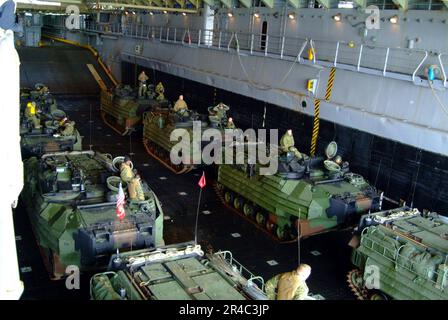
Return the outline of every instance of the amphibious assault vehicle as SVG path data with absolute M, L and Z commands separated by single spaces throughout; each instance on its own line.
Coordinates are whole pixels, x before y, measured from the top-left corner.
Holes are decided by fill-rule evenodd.
M 47 120 L 41 128 L 35 129 L 24 117 L 20 127 L 21 139 L 22 158 L 26 159 L 33 156 L 39 157 L 46 153 L 65 151 L 82 151 L 82 138 L 77 129 L 74 129 L 73 133 L 68 135 L 61 134 L 60 126 L 57 120 Z
M 62 151 L 78 151 L 82 150 L 82 138 L 77 129 L 74 128 L 75 122 L 71 123 L 73 130 L 70 132 L 66 131 L 64 125 L 61 121 L 66 117 L 66 113 L 62 110 L 58 109 L 56 100 L 52 97 L 44 98 L 40 99 L 26 99 L 22 101 L 20 130 L 21 140 L 22 158 L 28 158 L 32 156 L 40 156 L 46 153 Z M 33 108 L 34 117 L 26 117 L 27 104 L 32 101 L 36 102 Z
M 220 143 L 225 144 L 226 140 L 232 138 L 229 130 L 225 130 L 225 123 L 228 121 L 226 113 L 229 109 L 228 105 L 220 104 L 226 108 L 222 111 L 223 115 L 217 116 L 213 109 L 217 107 L 210 107 L 208 115 L 198 113 L 190 110 L 187 116 L 179 116 L 173 109 L 165 108 L 157 108 L 144 114 L 143 121 L 143 141 L 145 148 L 150 155 L 156 159 L 173 172 L 177 174 L 186 173 L 190 171 L 196 166 L 202 164 L 202 151 L 204 146 L 211 141 L 201 141 L 204 130 L 213 128 L 220 131 Z M 188 154 L 182 153 L 182 162 L 178 164 L 172 162 L 170 156 L 172 149 L 176 145 L 190 151 Z M 186 137 L 179 140 L 171 141 L 171 135 L 175 129 L 185 129 Z
M 255 276 L 246 269 L 237 261 L 233 257 L 230 251 L 220 251 L 213 254 L 204 254 L 200 246 L 192 243 L 185 243 L 153 249 L 148 249 L 116 254 L 111 258 L 108 271 L 94 275 L 91 279 L 90 291 L 91 299 L 98 300 L 244 300 L 249 299 L 266 300 L 267 298 L 264 293 L 264 281 L 261 277 Z
M 117 196 L 120 179 L 118 169 L 123 157 L 113 158 L 109 155 L 91 151 L 47 153 L 40 158 L 33 157 L 24 161 L 25 185 L 21 195 L 21 200 L 28 212 L 31 224 L 49 272 L 52 277 L 57 279 L 64 275 L 67 265 L 77 265 L 82 271 L 107 265 L 110 254 L 118 248 L 124 250 L 153 247 L 163 245 L 163 212 L 157 197 L 147 184 L 143 183 L 145 201 L 127 200 L 125 207 L 126 217 L 121 220 L 117 218 L 116 211 Z M 126 193 L 127 185 L 123 181 L 123 188 Z
M 326 150 L 327 159 L 320 157 L 314 157 L 310 158 L 304 155 L 305 160 L 300 162 L 290 154 L 278 156 L 278 173 L 271 175 L 259 175 L 260 165 L 231 165 L 227 164 L 219 165 L 216 191 L 223 202 L 261 229 L 282 242 L 294 239 L 298 236 L 306 237 L 346 226 L 356 225 L 361 215 L 366 212 L 379 210 L 380 202 L 380 197 L 376 189 L 372 186 L 360 175 L 349 172 L 349 162 L 344 162 L 339 165 L 333 161 L 337 153 L 337 143 L 331 142 Z
M 156 107 L 166 107 L 170 104 L 166 99 L 160 100 L 156 98 L 156 94 L 152 85 L 149 86 L 145 97 L 138 97 L 138 89 L 133 89 L 129 86 L 118 86 L 111 91 L 101 90 L 101 116 L 104 122 L 115 131 L 121 135 L 125 135 L 130 134 L 137 125 L 141 123 L 143 113 Z
M 448 300 L 448 286 L 448 218 L 434 213 L 422 213 L 417 209 L 412 209 L 408 207 L 402 207 L 396 209 L 383 211 L 363 216 L 351 244 L 354 248 L 352 256 L 352 263 L 358 268 L 348 273 L 348 282 L 355 295 L 360 299 L 438 300 Z

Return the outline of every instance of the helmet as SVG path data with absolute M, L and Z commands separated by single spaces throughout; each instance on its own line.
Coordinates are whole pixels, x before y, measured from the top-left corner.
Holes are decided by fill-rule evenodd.
M 335 157 L 333 161 L 339 165 L 343 164 L 342 163 L 342 157 L 339 155 L 335 156 Z

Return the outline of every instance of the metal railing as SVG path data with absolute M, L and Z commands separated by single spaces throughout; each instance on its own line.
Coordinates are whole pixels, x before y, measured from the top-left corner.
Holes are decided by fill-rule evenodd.
M 400 267 L 410 272 L 417 277 L 423 278 L 431 283 L 436 288 L 443 291 L 447 283 L 443 280 L 447 277 L 447 273 L 439 270 L 428 267 L 423 268 L 419 267 L 420 272 L 416 271 L 417 260 L 413 260 L 399 253 L 405 247 L 407 243 L 401 244 L 399 248 L 394 248 L 393 250 L 389 248 L 368 236 L 368 228 L 365 228 L 362 232 L 361 245 L 375 252 L 394 264 L 395 268 Z M 445 260 L 436 266 L 447 264 L 448 255 L 443 256 L 438 255 Z M 371 232 L 373 234 L 377 229 Z M 423 254 L 423 251 L 419 252 Z M 424 275 L 422 271 L 422 270 L 424 270 Z
M 351 42 L 320 40 L 305 38 L 278 36 L 267 34 L 244 33 L 218 30 L 191 29 L 131 24 L 100 24 L 93 22 L 85 22 L 83 31 L 87 31 L 142 39 L 155 40 L 162 42 L 179 44 L 194 47 L 203 47 L 212 49 L 242 52 L 246 54 L 257 56 L 265 56 L 285 60 L 294 61 L 300 64 L 334 67 L 354 71 L 411 81 L 415 82 L 419 76 L 427 77 L 424 70 L 424 63 L 438 65 L 441 72 L 435 78 L 441 81 L 444 87 L 448 86 L 446 73 L 448 60 L 447 53 L 434 54 L 422 49 L 409 49 L 362 44 Z
M 252 273 L 239 262 L 235 259 L 230 251 L 219 251 L 215 253 L 214 254 L 214 255 L 222 257 L 225 261 L 231 265 L 235 270 L 236 271 L 249 282 L 253 283 L 254 284 L 260 289 L 264 292 L 264 288 L 265 284 L 264 279 L 260 276 L 256 276 Z

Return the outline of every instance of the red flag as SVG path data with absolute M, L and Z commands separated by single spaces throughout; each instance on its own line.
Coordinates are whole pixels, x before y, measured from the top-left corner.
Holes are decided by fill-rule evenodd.
M 203 174 L 198 183 L 198 185 L 199 185 L 201 189 L 206 186 L 205 172 L 203 172 Z
M 121 182 L 120 181 L 118 194 L 116 208 L 116 213 L 117 217 L 121 220 L 125 218 L 125 210 L 124 206 L 125 202 L 125 197 Z

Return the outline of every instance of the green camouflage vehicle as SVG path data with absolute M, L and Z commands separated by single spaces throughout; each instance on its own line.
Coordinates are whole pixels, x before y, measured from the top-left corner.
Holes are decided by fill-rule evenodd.
M 434 300 L 448 300 L 448 263 L 448 218 L 434 213 L 420 214 L 419 210 L 405 207 L 364 215 L 361 220 L 355 236 L 350 243 L 354 248 L 352 256 L 352 263 L 358 268 L 348 273 L 348 282 L 355 295 L 360 299 Z
M 221 103 L 224 107 L 221 115 L 217 116 L 213 106 L 208 108 L 208 115 L 200 114 L 194 111 L 190 110 L 186 116 L 182 117 L 175 113 L 173 109 L 165 108 L 157 108 L 144 114 L 143 121 L 143 141 L 145 148 L 150 155 L 156 159 L 173 172 L 177 174 L 181 174 L 189 172 L 197 165 L 201 165 L 201 155 L 203 148 L 210 141 L 203 141 L 199 142 L 195 145 L 193 132 L 194 126 L 200 127 L 199 134 L 200 140 L 204 131 L 212 128 L 220 131 L 221 137 L 221 142 L 224 146 L 226 139 L 232 139 L 231 130 L 225 130 L 225 125 L 227 121 L 227 112 L 229 107 Z M 189 135 L 189 141 L 180 140 L 180 146 L 184 141 L 183 148 L 189 144 L 190 151 L 190 155 L 184 155 L 184 159 L 181 164 L 173 164 L 170 159 L 171 148 L 179 142 L 170 140 L 170 136 L 175 129 L 186 129 Z
M 75 128 L 71 134 L 60 134 L 63 129 L 59 122 L 66 117 L 66 113 L 62 110 L 58 108 L 56 99 L 52 97 L 48 90 L 44 92 L 42 88 L 48 88 L 43 84 L 35 84 L 35 90 L 21 88 L 21 124 L 20 128 L 21 140 L 22 158 L 28 158 L 32 156 L 40 156 L 46 153 L 62 151 L 78 151 L 82 150 L 82 137 Z M 36 104 L 35 111 L 36 117 L 33 119 L 39 124 L 39 128 L 35 127 L 32 120 L 26 117 L 27 104 L 33 102 Z
M 259 175 L 259 165 L 219 165 L 216 190 L 223 203 L 278 240 L 283 241 L 293 241 L 299 234 L 302 238 L 358 223 L 361 214 L 379 209 L 380 198 L 376 189 L 367 182 L 362 176 L 350 172 L 348 162 L 343 162 L 340 166 L 331 160 L 336 158 L 337 148 L 336 142 L 331 142 L 326 151 L 327 161 L 322 157 L 316 157 L 310 158 L 305 155 L 305 160 L 299 163 L 290 153 L 278 157 L 278 172 L 273 175 Z
M 81 270 L 93 269 L 106 265 L 110 255 L 118 248 L 123 250 L 152 247 L 163 245 L 163 212 L 157 197 L 147 184 L 143 183 L 145 201 L 127 201 L 125 207 L 126 215 L 124 220 L 117 219 L 116 208 L 118 186 L 121 181 L 118 168 L 124 157 L 113 158 L 109 155 L 91 151 L 73 152 L 47 153 L 40 158 L 32 157 L 24 162 L 25 185 L 20 198 L 28 212 L 31 224 L 51 277 L 57 279 L 64 275 L 67 266 L 72 265 L 79 266 Z M 127 186 L 124 182 L 123 187 L 126 193 Z
M 159 108 L 144 114 L 143 121 L 143 143 L 148 153 L 154 158 L 160 162 L 166 167 L 176 174 L 180 174 L 188 172 L 194 168 L 193 159 L 201 159 L 201 145 L 193 146 L 193 122 L 197 121 L 201 123 L 201 130 L 208 128 L 208 123 L 202 119 L 200 115 L 193 113 L 188 119 L 180 120 L 177 116 L 171 109 L 165 108 Z M 177 164 L 173 164 L 170 159 L 171 148 L 179 142 L 170 140 L 171 133 L 175 130 L 180 128 L 187 130 L 190 138 L 189 141 L 183 141 L 190 145 L 190 155 L 185 155 L 188 159 L 183 160 L 183 163 Z M 188 147 L 186 144 L 184 147 Z
M 115 131 L 121 135 L 126 135 L 132 132 L 137 125 L 141 123 L 142 116 L 144 112 L 156 107 L 167 107 L 169 103 L 166 99 L 160 100 L 156 99 L 156 95 L 151 84 L 148 89 L 147 96 L 144 98 L 139 98 L 137 90 L 133 89 L 129 86 L 117 86 L 112 92 L 103 90 L 101 92 L 101 116 L 104 122 Z
M 264 281 L 261 277 L 257 277 L 252 274 L 233 258 L 229 251 L 219 252 L 212 254 L 204 254 L 200 246 L 192 243 L 186 243 L 152 249 L 148 249 L 116 254 L 111 259 L 108 272 L 96 274 L 91 279 L 90 291 L 92 300 L 246 300 L 251 299 L 264 300 L 268 299 L 264 293 Z
M 47 120 L 40 129 L 35 129 L 26 119 L 22 118 L 23 120 L 20 130 L 21 136 L 21 142 L 22 158 L 26 159 L 33 156 L 39 157 L 46 153 L 49 153 L 63 151 L 82 151 L 82 137 L 76 128 L 72 135 L 64 135 L 60 133 L 58 121 Z

